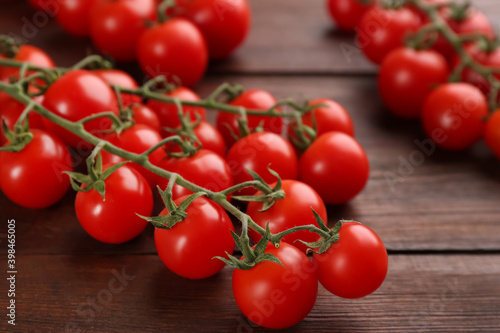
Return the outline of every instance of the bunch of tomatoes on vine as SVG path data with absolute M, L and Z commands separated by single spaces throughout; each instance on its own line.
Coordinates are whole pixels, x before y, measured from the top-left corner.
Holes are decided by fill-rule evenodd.
M 357 44 L 368 59 L 379 66 L 378 83 L 381 96 L 388 109 L 397 116 L 409 119 L 420 118 L 425 133 L 440 148 L 452 151 L 461 151 L 471 147 L 483 138 L 496 156 L 500 159 L 500 114 L 499 110 L 500 68 L 500 43 L 493 26 L 485 14 L 467 2 L 461 3 L 448 0 L 403 0 L 378 2 L 373 0 L 329 0 L 329 12 L 342 30 L 355 30 Z

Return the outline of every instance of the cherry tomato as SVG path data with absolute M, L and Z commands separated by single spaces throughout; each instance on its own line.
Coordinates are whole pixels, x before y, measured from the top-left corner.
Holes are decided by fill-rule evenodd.
M 479 140 L 483 135 L 485 127 L 484 119 L 488 113 L 488 104 L 486 99 L 479 89 L 467 83 L 449 83 L 441 86 L 432 92 L 425 101 L 422 114 L 422 121 L 423 127 L 427 135 L 440 147 L 447 150 L 463 150 L 469 148 Z
M 146 30 L 139 39 L 137 46 L 137 57 L 140 65 L 144 73 L 152 78 L 161 75 L 166 76 L 168 80 L 175 81 L 178 79 L 183 86 L 193 86 L 200 80 L 206 71 L 208 60 L 208 53 L 206 43 L 203 36 L 196 26 L 186 19 L 180 18 L 174 18 L 163 23 Z
M 139 154 L 144 152 L 155 145 L 159 143 L 162 139 L 158 132 L 143 124 L 136 124 L 117 135 L 116 133 L 106 135 L 104 139 L 116 146 L 131 152 Z M 152 188 L 155 186 L 158 181 L 158 176 L 150 171 L 139 165 L 134 163 L 130 163 L 127 165 L 138 171 L 148 182 Z M 104 151 L 102 151 L 103 164 L 114 164 L 125 160 L 120 157 Z M 149 161 L 155 165 L 159 165 L 165 155 L 161 148 L 159 148 L 149 155 Z
M 268 132 L 257 132 L 243 138 L 232 146 L 227 155 L 226 159 L 233 175 L 236 184 L 254 179 L 246 169 L 250 169 L 258 174 L 268 183 L 272 183 L 276 181 L 276 177 L 271 174 L 268 170 L 268 166 L 279 174 L 282 179 L 297 179 L 298 171 L 298 163 L 297 156 L 291 144 L 282 137 L 276 134 Z M 238 195 L 251 195 L 255 194 L 256 190 L 250 187 L 237 191 Z
M 147 106 L 151 108 L 158 116 L 160 121 L 161 127 L 175 128 L 179 128 L 181 124 L 178 115 L 178 110 L 176 104 L 166 103 L 150 99 L 147 103 Z M 188 88 L 184 87 L 179 87 L 166 94 L 168 96 L 177 98 L 183 101 L 195 102 L 200 100 L 200 97 L 194 92 Z M 182 106 L 183 114 L 189 114 L 191 121 L 195 122 L 198 116 L 204 121 L 206 118 L 206 110 L 200 107 Z M 172 133 L 164 130 L 161 132 L 164 137 L 172 135 Z
M 375 2 L 374 0 L 371 0 L 366 3 L 363 3 L 357 0 L 329 0 L 328 5 L 329 13 L 340 29 L 349 31 L 357 27 L 360 20 L 365 13 L 374 6 Z
M 487 144 L 497 157 L 500 160 L 500 112 L 496 111 L 490 118 L 487 123 L 484 136 Z
M 93 8 L 90 15 L 90 33 L 93 43 L 102 51 L 108 54 L 116 60 L 122 62 L 134 61 L 136 57 L 137 42 L 141 35 L 146 29 L 146 21 L 155 21 L 156 15 L 156 6 L 154 0 L 108 0 L 104 1 L 99 1 Z
M 32 65 L 44 68 L 52 68 L 55 66 L 53 61 L 47 53 L 37 47 L 29 45 L 21 45 L 17 53 L 12 59 L 21 62 L 27 62 Z M 0 81 L 9 82 L 11 78 L 18 79 L 19 77 L 19 68 L 9 67 L 4 67 L 0 66 Z M 27 71 L 26 76 L 30 75 L 36 72 L 33 71 Z M 39 84 L 42 85 L 45 83 L 41 80 L 37 80 Z M 5 57 L 0 55 L 0 58 L 5 58 Z
M 34 129 L 30 131 L 33 135 L 33 140 L 25 146 L 23 150 L 15 153 L 7 152 L 0 152 L 0 189 L 8 198 L 17 204 L 29 208 L 43 208 L 51 206 L 57 202 L 63 197 L 70 185 L 69 178 L 63 172 L 73 170 L 70 153 L 63 143 L 58 138 L 51 134 L 41 130 Z
M 252 89 L 246 91 L 238 97 L 230 102 L 229 105 L 236 106 L 241 106 L 249 109 L 253 109 L 265 111 L 274 106 L 277 102 L 276 98 L 266 91 L 259 89 Z M 231 132 L 238 136 L 240 136 L 239 126 L 237 120 L 239 116 L 232 113 L 219 111 L 217 115 L 216 122 L 217 127 L 223 136 L 228 147 L 232 146 L 235 141 L 231 133 Z M 275 117 L 248 115 L 247 117 L 249 130 L 257 128 L 262 123 L 264 131 L 267 131 L 279 134 L 282 132 L 283 124 L 283 118 Z
M 233 179 L 230 169 L 225 160 L 215 153 L 209 150 L 201 149 L 194 155 L 190 157 L 176 158 L 171 158 L 163 160 L 159 166 L 166 170 L 180 174 L 185 179 L 195 184 L 212 191 L 220 191 L 233 186 Z M 192 192 L 182 187 L 175 184 L 172 190 L 174 200 Z M 168 179 L 161 178 L 158 184 L 164 191 L 168 184 Z
M 173 272 L 185 278 L 196 279 L 206 278 L 215 274 L 224 268 L 225 264 L 221 261 L 214 258 L 215 256 L 226 257 L 226 253 L 233 254 L 235 244 L 230 232 L 235 230 L 229 217 L 223 208 L 207 198 L 199 197 L 186 210 L 187 215 L 186 219 L 168 230 L 155 228 L 155 243 L 158 254 L 163 263 Z M 184 196 L 174 201 L 178 205 L 188 197 Z M 168 215 L 168 210 L 164 209 L 159 215 Z
M 343 132 L 351 136 L 354 136 L 354 126 L 351 118 L 349 114 L 342 105 L 332 100 L 324 98 L 312 100 L 307 105 L 324 104 L 325 106 L 316 108 L 308 112 L 302 119 L 302 123 L 312 128 L 313 124 L 312 117 L 314 116 L 316 123 L 316 131 L 318 136 L 331 131 L 336 131 Z M 292 123 L 288 130 L 288 138 L 297 138 L 294 129 L 297 126 Z
M 345 298 L 360 298 L 369 295 L 379 288 L 383 282 L 387 274 L 388 266 L 388 257 L 386 249 L 383 243 L 377 234 L 372 230 L 366 226 L 355 222 L 344 222 L 339 232 L 340 240 L 335 243 L 323 254 L 313 254 L 313 260 L 319 281 L 325 288 L 333 294 Z
M 159 133 L 160 133 L 161 129 L 160 122 L 158 117 L 156 113 L 150 108 L 145 105 L 141 104 L 134 103 L 131 107 L 133 114 L 133 118 L 136 124 L 142 124 L 148 126 L 152 129 Z
M 118 115 L 118 106 L 116 96 L 113 90 L 101 79 L 96 75 L 89 71 L 85 70 L 75 70 L 67 73 L 62 76 L 49 87 L 46 92 L 43 104 L 47 109 L 60 116 L 71 121 L 77 121 L 90 115 L 102 112 L 112 112 Z M 67 144 L 75 148 L 80 148 L 87 145 L 85 142 L 70 132 L 46 119 L 44 119 L 44 124 L 45 128 L 55 134 Z M 110 129 L 112 123 L 110 119 L 106 118 L 91 120 L 85 124 L 85 128 L 89 131 L 95 134 L 99 131 Z
M 55 16 L 56 19 L 63 29 L 70 34 L 79 37 L 89 36 L 90 32 L 90 14 L 93 7 L 102 0 L 67 0 L 65 1 L 58 1 L 58 9 Z
M 407 8 L 402 8 L 394 10 L 389 9 L 385 9 L 376 6 L 371 9 L 362 17 L 357 30 L 357 42 L 367 58 L 376 64 L 380 64 L 388 53 L 397 48 L 403 46 L 404 37 L 409 33 L 417 31 L 421 24 L 420 18 L 411 10 Z
M 192 1 L 186 1 L 184 5 L 180 7 L 181 16 L 191 21 L 199 28 L 206 40 L 210 57 L 218 59 L 227 57 L 230 54 L 244 41 L 249 31 L 251 20 L 251 14 L 249 6 L 246 0 L 196 0 Z
M 317 297 L 318 283 L 314 267 L 305 254 L 295 247 L 283 242 L 278 249 L 269 244 L 265 252 L 276 256 L 284 266 L 265 260 L 249 270 L 234 269 L 232 284 L 233 292 L 237 305 L 246 317 L 254 323 L 267 328 L 282 329 L 290 327 L 300 322 L 307 316 L 314 306 Z
M 277 233 L 297 226 L 308 225 L 313 225 L 318 226 L 312 210 L 313 209 L 319 214 L 323 221 L 327 221 L 327 211 L 322 199 L 309 185 L 295 180 L 284 180 L 281 188 L 285 193 L 285 198 L 276 201 L 272 207 L 262 213 L 261 211 L 263 204 L 259 202 L 249 202 L 247 209 L 247 213 L 256 223 L 265 228 L 268 223 L 271 233 Z M 315 233 L 307 231 L 298 231 L 284 237 L 282 241 L 292 245 L 305 252 L 308 247 L 297 240 L 302 240 L 308 242 L 316 242 L 320 237 Z M 256 243 L 262 238 L 260 234 L 250 229 L 249 232 L 252 239 Z M 263 194 L 260 191 L 256 194 Z M 275 183 L 270 186 L 274 187 Z
M 199 125 L 193 129 L 195 135 L 201 143 L 203 149 L 209 150 L 214 152 L 221 157 L 225 157 L 226 151 L 226 146 L 222 136 L 216 128 L 211 124 L 202 120 Z M 171 152 L 182 152 L 181 148 L 176 144 L 167 144 L 167 150 Z
M 325 202 L 331 204 L 341 204 L 346 203 L 355 197 L 364 187 L 369 177 L 369 161 L 363 149 L 355 139 L 350 136 L 340 132 L 328 132 L 317 138 L 301 157 L 299 161 L 299 179 L 314 188 Z
M 148 222 L 136 215 L 149 216 L 152 214 L 153 206 L 153 197 L 151 189 L 142 175 L 132 168 L 126 165 L 119 168 L 104 180 L 105 186 L 105 201 L 95 189 L 85 192 L 78 192 L 75 201 L 75 208 L 78 220 L 87 233 L 94 238 L 102 242 L 114 244 L 123 243 L 128 241 L 138 236 L 144 230 Z
M 119 86 L 123 88 L 130 89 L 137 89 L 138 85 L 134 79 L 127 73 L 121 70 L 113 69 L 101 69 L 92 71 L 96 75 L 98 76 L 107 83 Z M 142 97 L 130 94 L 121 93 L 122 102 L 125 107 L 133 103 L 140 103 Z
M 447 82 L 449 74 L 448 65 L 445 58 L 437 52 L 432 50 L 416 50 L 409 48 L 398 48 L 387 55 L 384 60 L 381 66 L 378 79 L 379 90 L 386 106 L 391 112 L 400 117 L 407 118 L 418 118 L 421 112 L 423 103 L 425 99 L 435 86 Z

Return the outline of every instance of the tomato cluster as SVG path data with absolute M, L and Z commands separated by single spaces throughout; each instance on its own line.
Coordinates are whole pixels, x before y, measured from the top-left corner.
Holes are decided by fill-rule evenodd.
M 385 8 L 370 1 L 346 0 L 344 1 L 329 1 L 331 13 L 340 28 L 355 30 L 359 46 L 367 58 L 380 66 L 378 81 L 379 91 L 386 106 L 395 116 L 411 119 L 420 118 L 425 132 L 441 149 L 457 151 L 468 149 L 483 137 L 499 159 L 500 141 L 498 140 L 500 129 L 496 113 L 489 118 L 489 107 L 497 104 L 498 96 L 491 96 L 492 93 L 498 94 L 498 90 L 492 90 L 490 80 L 485 74 L 476 71 L 469 61 L 464 65 L 464 56 L 458 53 L 452 43 L 459 44 L 470 59 L 492 71 L 500 72 L 500 47 L 494 42 L 495 32 L 491 23 L 485 15 L 476 8 L 464 6 L 450 6 L 451 0 L 424 0 L 421 4 L 436 5 L 435 11 L 442 21 L 433 26 L 434 22 L 428 18 L 428 14 L 411 3 L 395 9 Z M 449 32 L 447 39 L 439 28 L 440 24 L 446 24 Z M 500 74 L 493 74 L 494 79 L 500 78 Z M 463 81 L 448 83 L 449 79 Z M 450 33 L 455 40 L 450 41 Z

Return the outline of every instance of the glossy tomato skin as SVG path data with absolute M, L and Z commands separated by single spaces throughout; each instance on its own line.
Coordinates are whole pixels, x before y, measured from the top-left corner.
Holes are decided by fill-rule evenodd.
M 118 147 L 134 153 L 140 154 L 159 143 L 162 139 L 158 132 L 143 124 L 137 124 L 120 133 L 120 136 L 115 133 L 107 135 L 103 138 L 112 144 Z M 148 182 L 153 189 L 156 185 L 159 177 L 155 174 L 141 166 L 132 162 L 127 165 L 138 171 Z M 149 161 L 154 165 L 159 165 L 165 155 L 161 148 L 159 148 L 149 155 Z M 108 152 L 102 151 L 103 164 L 117 163 L 125 160 L 124 159 Z
M 154 237 L 158 254 L 163 263 L 173 272 L 183 277 L 191 279 L 201 279 L 214 275 L 224 268 L 225 263 L 213 257 L 218 256 L 227 258 L 226 253 L 233 254 L 235 242 L 230 233 L 234 228 L 228 215 L 219 205 L 204 197 L 198 197 L 186 210 L 187 218 L 168 230 L 156 228 Z M 184 196 L 175 201 L 178 206 L 188 196 Z M 164 209 L 159 215 L 168 215 L 168 210 Z
M 179 82 L 184 86 L 190 87 L 195 85 L 202 77 L 206 71 L 208 60 L 208 53 L 206 43 L 203 36 L 197 27 L 188 20 L 181 18 L 175 18 L 146 30 L 141 36 L 137 44 L 137 58 L 142 69 L 145 74 L 151 77 L 162 75 L 166 76 L 170 81 Z
M 277 102 L 276 98 L 268 92 L 261 89 L 252 89 L 244 92 L 239 96 L 230 102 L 229 105 L 236 106 L 241 106 L 250 109 L 262 110 L 263 111 L 267 110 L 274 106 Z M 216 120 L 216 126 L 223 136 L 228 147 L 232 146 L 235 141 L 231 133 L 232 132 L 239 137 L 240 133 L 237 120 L 239 116 L 232 113 L 219 111 Z M 264 131 L 280 134 L 282 132 L 283 124 L 282 118 L 276 117 L 272 117 L 249 115 L 247 116 L 248 126 L 250 130 L 257 128 L 262 123 Z
M 416 32 L 421 25 L 421 21 L 417 14 L 410 9 L 404 7 L 396 10 L 386 9 L 375 6 L 366 13 L 362 18 L 359 24 L 359 28 L 356 28 L 357 36 L 357 42 L 360 47 L 367 58 L 376 64 L 381 64 L 387 54 L 397 48 L 403 46 L 403 42 L 406 35 L 412 32 Z
M 211 124 L 205 121 L 201 121 L 198 126 L 193 129 L 194 134 L 200 142 L 203 149 L 211 151 L 224 158 L 226 153 L 226 146 L 223 138 L 219 131 Z M 182 151 L 179 145 L 174 143 L 172 144 L 166 144 L 168 152 L 180 152 Z M 199 145 L 195 144 L 196 148 Z
M 157 114 L 160 121 L 161 127 L 175 128 L 179 128 L 181 125 L 178 115 L 178 110 L 176 104 L 164 103 L 151 99 L 147 102 L 147 106 L 149 107 Z M 165 94 L 168 96 L 180 99 L 182 101 L 196 102 L 200 100 L 200 97 L 190 89 L 186 87 L 179 87 Z M 203 122 L 206 120 L 206 110 L 200 107 L 186 106 L 182 106 L 183 112 L 184 115 L 189 114 L 192 122 L 197 122 L 197 114 Z M 172 135 L 172 133 L 162 129 L 161 135 L 165 137 Z
M 145 105 L 135 103 L 131 107 L 133 114 L 133 119 L 136 124 L 140 124 L 145 125 L 149 127 L 159 133 L 160 133 L 161 129 L 160 121 L 156 113 L 150 108 Z
M 326 223 L 327 219 L 327 213 L 325 205 L 320 196 L 308 185 L 299 181 L 293 180 L 284 180 L 282 184 L 282 189 L 285 193 L 285 198 L 275 202 L 273 206 L 264 212 L 259 212 L 262 208 L 263 204 L 258 202 L 249 202 L 247 209 L 247 213 L 256 223 L 265 229 L 268 222 L 271 233 L 278 233 L 296 226 L 309 225 L 313 225 L 318 226 L 312 210 L 313 208 Z M 296 247 L 305 253 L 308 247 L 297 240 L 302 240 L 308 242 L 315 242 L 320 238 L 318 234 L 307 231 L 298 231 L 286 236 L 281 240 Z M 249 232 L 253 241 L 257 243 L 262 237 L 250 228 Z M 256 194 L 262 194 L 260 191 Z M 274 187 L 275 183 L 270 186 Z
M 123 88 L 132 89 L 137 89 L 138 85 L 134 79 L 129 74 L 124 71 L 116 69 L 98 69 L 91 72 L 98 76 L 108 84 L 118 85 Z M 122 102 L 125 107 L 133 103 L 140 103 L 142 99 L 138 96 L 124 93 L 121 93 Z
M 12 59 L 21 62 L 27 62 L 32 65 L 41 67 L 46 68 L 51 68 L 56 67 L 51 57 L 45 52 L 39 48 L 34 46 L 28 45 L 21 45 L 17 53 Z M 19 77 L 19 69 L 11 67 L 4 67 L 0 66 L 0 81 L 9 82 L 11 78 L 18 79 Z M 27 75 L 33 74 L 33 71 L 27 71 Z M 39 80 L 39 84 L 43 85 L 43 81 Z M 5 58 L 5 57 L 0 55 L 0 58 Z
M 63 29 L 70 34 L 77 37 L 85 37 L 90 35 L 90 14 L 93 7 L 102 0 L 68 0 L 66 1 L 58 1 L 58 10 L 55 16 L 56 19 Z
M 142 175 L 132 168 L 126 165 L 121 167 L 114 172 L 105 180 L 105 201 L 97 191 L 93 189 L 87 192 L 78 192 L 75 201 L 75 208 L 78 220 L 87 233 L 94 238 L 104 243 L 117 244 L 126 242 L 138 236 L 147 226 L 148 222 L 136 215 L 151 216 L 153 208 L 153 197 L 151 189 Z
M 298 163 L 297 156 L 291 144 L 282 137 L 274 133 L 266 132 L 257 132 L 243 138 L 231 147 L 226 157 L 226 159 L 233 175 L 235 184 L 253 180 L 252 176 L 248 173 L 247 169 L 252 170 L 258 174 L 268 183 L 272 183 L 276 181 L 276 177 L 271 174 L 268 170 L 268 166 L 279 174 L 282 179 L 297 179 L 298 171 Z M 253 195 L 257 191 L 253 188 L 245 188 L 237 192 L 238 195 Z
M 382 241 L 374 231 L 367 227 L 355 222 L 344 222 L 339 232 L 340 238 L 338 242 L 333 244 L 324 254 L 313 254 L 313 261 L 319 281 L 325 288 L 333 294 L 340 297 L 352 299 L 366 296 L 378 289 L 383 282 L 387 274 L 388 266 L 388 257 L 386 249 Z
M 301 157 L 299 161 L 299 179 L 312 187 L 321 197 L 326 203 L 333 204 L 341 204 L 346 203 L 355 197 L 365 186 L 369 177 L 369 162 L 365 152 L 356 140 L 350 136 L 340 132 L 328 132 L 317 138 Z
M 449 75 L 449 71 L 447 61 L 442 55 L 435 51 L 431 50 L 416 50 L 409 48 L 398 48 L 387 55 L 381 66 L 378 79 L 379 90 L 383 100 L 388 109 L 394 114 L 400 117 L 407 118 L 418 118 L 421 113 L 423 103 L 425 99 L 435 86 L 446 83 Z
M 136 57 L 137 42 L 141 35 L 146 29 L 146 21 L 153 22 L 156 17 L 156 5 L 154 0 L 120 0 L 116 1 L 104 0 L 97 3 L 92 9 L 90 16 L 90 34 L 93 42 L 100 50 L 109 55 L 119 62 L 127 62 L 134 61 Z
M 180 174 L 183 178 L 207 189 L 213 191 L 221 191 L 233 185 L 233 177 L 230 168 L 224 159 L 212 151 L 201 149 L 194 155 L 190 157 L 176 158 L 171 158 L 163 160 L 159 166 L 166 170 Z M 173 187 L 172 192 L 174 200 L 188 194 L 192 194 L 192 192 L 176 184 Z M 159 187 L 164 191 L 168 185 L 168 179 L 162 178 L 159 182 Z
M 245 316 L 254 323 L 267 328 L 278 329 L 288 328 L 302 321 L 311 312 L 316 300 L 318 287 L 318 283 L 314 267 L 305 254 L 293 246 L 283 242 L 278 249 L 269 244 L 265 252 L 275 255 L 282 262 L 283 267 L 276 263 L 265 261 L 258 264 L 250 270 L 234 270 L 232 282 L 233 293 L 238 306 Z
M 27 208 L 43 208 L 51 206 L 57 202 L 63 197 L 70 185 L 68 176 L 63 174 L 64 171 L 73 171 L 71 156 L 69 151 L 59 139 L 50 133 L 40 130 L 34 129 L 30 131 L 33 135 L 33 139 L 24 149 L 19 152 L 14 153 L 8 152 L 0 152 L 0 189 L 8 198 L 17 204 Z
M 77 121 L 93 114 L 104 112 L 112 112 L 118 115 L 118 106 L 116 96 L 112 89 L 101 79 L 90 71 L 84 70 L 75 70 L 67 73 L 62 76 L 49 87 L 46 92 L 43 104 L 47 109 L 64 118 L 71 121 Z M 67 144 L 75 148 L 80 148 L 86 144 L 75 135 L 63 128 L 44 118 L 44 124 L 45 128 L 55 134 Z M 110 129 L 112 123 L 110 119 L 106 118 L 91 120 L 85 124 L 85 128 L 89 131 L 95 134 L 99 131 Z
M 181 15 L 192 22 L 199 28 L 206 40 L 210 57 L 216 59 L 224 58 L 231 54 L 245 39 L 249 31 L 251 22 L 251 12 L 247 0 L 195 0 L 193 1 L 186 1 L 184 5 L 180 7 Z
M 486 126 L 485 133 L 484 137 L 487 144 L 493 152 L 498 159 L 500 159 L 500 113 L 497 109 L 489 119 Z
M 360 20 L 365 13 L 375 5 L 375 1 L 371 1 L 367 4 L 364 4 L 356 0 L 328 0 L 328 9 L 331 16 L 336 23 L 339 28 L 343 30 L 349 31 L 354 29 L 358 25 Z
M 427 98 L 423 106 L 422 119 L 423 127 L 428 137 L 432 139 L 436 144 L 443 149 L 457 151 L 467 149 L 477 142 L 483 135 L 485 127 L 484 120 L 488 113 L 488 104 L 486 99 L 479 89 L 467 83 L 450 83 L 441 86 L 432 92 Z

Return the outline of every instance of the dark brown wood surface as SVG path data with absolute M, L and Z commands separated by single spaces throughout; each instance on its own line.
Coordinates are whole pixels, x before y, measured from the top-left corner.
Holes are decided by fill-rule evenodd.
M 212 64 L 209 74 L 195 89 L 204 97 L 219 84 L 226 81 L 240 83 L 249 88 L 264 88 L 279 97 L 311 98 L 328 97 L 341 102 L 352 115 L 356 128 L 356 137 L 367 151 L 371 165 L 371 176 L 367 188 L 348 205 L 328 207 L 330 224 L 341 218 L 356 219 L 371 227 L 380 235 L 390 252 L 390 270 L 386 282 L 375 294 L 361 300 L 343 300 L 332 296 L 321 287 L 316 305 L 310 315 L 292 331 L 455 332 L 499 332 L 500 325 L 500 164 L 482 143 L 465 153 L 434 152 L 409 169 L 401 163 L 422 154 L 417 142 L 425 139 L 418 122 L 398 120 L 387 113 L 377 93 L 376 68 L 359 54 L 354 54 L 349 61 L 342 53 L 340 45 L 354 42 L 354 36 L 337 32 L 325 12 L 323 0 L 252 0 L 253 18 L 252 32 L 246 43 L 228 60 Z M 16 300 L 18 305 L 16 327 L 7 326 L 5 313 L 0 313 L 0 331 L 37 332 L 79 332 L 130 332 L 183 331 L 240 332 L 263 331 L 248 323 L 234 302 L 231 291 L 231 269 L 225 269 L 218 275 L 204 281 L 190 281 L 176 276 L 165 268 L 156 255 L 150 227 L 136 240 L 118 246 L 99 243 L 85 233 L 76 220 L 73 207 L 74 193 L 70 193 L 58 204 L 43 210 L 27 210 L 11 203 L 0 192 L 0 245 L 3 261 L 7 249 L 5 239 L 7 219 L 16 219 L 18 273 Z M 26 22 L 33 22 L 34 12 L 22 0 L 0 4 L 0 32 L 26 36 L 29 43 L 43 47 L 62 66 L 71 65 L 93 50 L 89 40 L 71 38 L 52 21 L 29 31 Z M 91 299 L 106 296 L 114 273 L 124 270 L 132 279 L 104 305 L 98 305 L 92 313 L 86 303 Z M 484 10 L 497 25 L 500 21 L 500 8 L 496 0 L 472 1 Z M 4 273 L 0 273 L 0 308 L 5 308 L 7 286 Z M 134 64 L 125 66 L 140 82 L 144 79 Z

